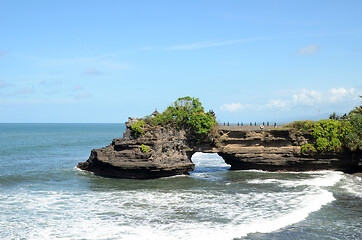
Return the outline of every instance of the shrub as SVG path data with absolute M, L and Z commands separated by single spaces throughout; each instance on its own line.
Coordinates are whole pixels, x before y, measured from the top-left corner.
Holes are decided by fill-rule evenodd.
M 316 152 L 316 150 L 314 146 L 315 145 L 313 145 L 309 143 L 305 144 L 301 146 L 301 150 L 302 154 L 306 154 Z
M 357 114 L 352 116 L 351 115 L 350 122 L 352 127 L 354 132 L 355 132 L 360 135 L 362 135 L 362 114 Z
M 349 116 L 352 116 L 357 114 L 361 115 L 362 113 L 362 106 L 356 106 L 351 112 L 350 110 Z
M 150 152 L 149 151 L 146 145 L 142 144 L 140 148 L 141 152 L 146 153 Z
M 184 97 L 178 99 L 162 113 L 157 115 L 153 117 L 147 117 L 146 122 L 151 125 L 158 126 L 172 125 L 177 128 L 186 128 L 191 130 L 195 134 L 200 137 L 206 136 L 210 131 L 216 124 L 215 117 L 209 112 L 205 113 L 201 103 L 198 98 Z
M 351 131 L 345 135 L 345 143 L 346 147 L 352 151 L 358 151 L 358 150 L 362 151 L 362 115 L 360 114 L 355 114 L 350 116 Z
M 337 115 L 334 111 L 333 113 L 329 115 L 329 119 L 332 119 L 337 120 L 341 119 L 341 116 Z
M 340 121 L 332 119 L 326 119 L 315 122 L 312 133 L 312 137 L 315 139 L 315 147 L 318 152 L 332 152 L 341 150 L 342 146 L 342 142 L 344 141 L 346 135 L 351 131 L 352 127 L 349 121 Z
M 355 132 L 348 133 L 345 139 L 345 144 L 348 149 L 352 151 L 358 151 L 358 150 L 362 151 L 362 140 L 360 136 Z
M 326 138 L 320 137 L 318 138 L 317 138 L 315 143 L 315 147 L 318 152 L 326 152 L 328 148 L 328 140 Z
M 304 121 L 297 121 L 290 123 L 284 126 L 287 128 L 291 128 L 295 130 L 300 134 L 306 134 L 311 133 L 312 130 L 315 122 L 314 121 L 306 120 Z
M 343 120 L 339 121 L 334 119 L 324 119 L 316 122 L 310 121 L 298 121 L 291 123 L 285 126 L 293 129 L 300 134 L 310 134 L 311 137 L 310 142 L 301 146 L 301 150 L 303 154 L 314 152 L 326 153 L 327 152 L 335 152 L 339 151 L 343 148 L 346 138 L 351 131 L 352 127 L 351 122 Z M 355 146 L 355 141 L 350 144 Z
M 330 152 L 336 152 L 340 151 L 342 147 L 342 143 L 340 139 L 338 138 L 333 138 L 329 141 L 328 142 L 327 147 L 327 151 Z
M 136 122 L 131 125 L 132 132 L 135 136 L 139 136 L 144 134 L 144 132 L 143 128 L 145 124 L 146 123 L 142 120 L 140 120 Z

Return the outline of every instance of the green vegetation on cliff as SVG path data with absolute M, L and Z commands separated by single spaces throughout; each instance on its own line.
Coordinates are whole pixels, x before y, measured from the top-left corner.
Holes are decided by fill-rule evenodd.
M 140 120 L 131 125 L 131 128 L 134 135 L 137 136 L 143 135 L 144 133 L 143 126 L 144 128 L 145 122 L 142 120 Z
M 336 152 L 342 151 L 344 149 L 352 151 L 362 151 L 362 116 L 361 105 L 352 110 L 345 119 L 341 118 L 333 119 L 325 119 L 318 121 L 296 121 L 285 126 L 292 129 L 298 134 L 306 136 L 309 142 L 301 146 L 302 153 L 310 153 L 317 152 L 321 153 Z
M 329 152 L 337 152 L 342 150 L 343 144 L 345 140 L 346 135 L 351 131 L 352 127 L 349 121 L 340 121 L 332 119 L 323 119 L 323 120 L 312 122 L 314 121 L 297 121 L 287 125 L 298 132 L 295 133 L 311 137 L 310 138 L 310 142 L 302 146 L 302 153 L 314 152 L 318 152 L 322 153 Z
M 216 121 L 213 113 L 205 112 L 203 107 L 201 103 L 198 98 L 184 97 L 178 99 L 162 113 L 156 114 L 153 116 L 148 116 L 144 118 L 133 124 L 132 124 L 131 128 L 135 135 L 143 135 L 143 128 L 145 125 L 154 126 L 168 126 L 175 127 L 179 129 L 183 128 L 191 131 L 197 137 L 202 138 L 208 135 L 212 129 L 216 125 Z
M 359 114 L 355 114 L 350 117 L 350 121 L 352 128 L 350 132 L 345 136 L 345 141 L 346 147 L 352 151 L 358 151 L 356 150 L 362 151 L 362 115 L 361 113 Z
M 345 140 L 345 136 L 351 131 L 351 124 L 347 121 L 342 121 L 327 119 L 315 122 L 312 132 L 312 136 L 315 141 L 314 146 L 318 152 L 339 152 L 342 148 L 342 144 Z
M 346 147 L 352 151 L 362 151 L 362 106 L 356 106 L 348 115 L 348 117 L 352 127 L 351 131 L 346 135 L 345 140 Z M 359 97 L 362 99 L 362 96 Z
M 149 151 L 146 145 L 142 144 L 141 145 L 140 150 L 142 151 L 140 152 L 146 153 L 150 152 Z

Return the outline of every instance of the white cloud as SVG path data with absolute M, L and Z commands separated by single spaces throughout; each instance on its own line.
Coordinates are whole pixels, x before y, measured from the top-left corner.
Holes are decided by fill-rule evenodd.
M 95 63 L 102 63 L 105 61 L 109 61 L 108 59 L 118 56 L 117 54 L 105 54 L 103 55 L 96 56 L 90 57 L 85 57 L 65 58 L 60 58 L 50 59 L 36 58 L 33 60 L 37 60 L 45 63 L 46 64 L 58 66 L 56 65 L 79 65 Z
M 66 65 L 83 67 L 85 68 L 89 66 L 93 66 L 104 69 L 109 70 L 125 70 L 130 68 L 131 66 L 118 60 L 117 58 L 120 54 L 105 54 L 101 55 L 92 57 L 85 57 L 63 58 L 45 58 L 33 57 L 23 56 L 26 60 L 30 60 L 35 62 L 39 65 L 43 67 L 54 66 L 68 66 Z
M 341 100 L 346 97 L 353 96 L 355 92 L 355 90 L 356 89 L 352 88 L 348 90 L 344 88 L 333 88 L 329 91 L 331 95 L 329 99 L 331 102 L 335 102 Z
M 302 89 L 301 92 L 302 93 L 294 94 L 293 96 L 293 100 L 294 104 L 299 105 L 310 106 L 314 105 L 322 100 L 322 95 L 321 93 L 317 91 L 311 90 Z
M 93 96 L 89 93 L 83 92 L 81 92 L 75 96 L 75 99 L 84 99 L 92 97 Z
M 319 50 L 319 46 L 317 45 L 310 45 L 308 46 L 307 46 L 298 50 L 296 53 L 296 55 L 313 55 Z
M 56 86 L 62 84 L 62 81 L 58 80 L 48 81 L 50 80 L 43 80 L 39 83 L 42 85 L 47 86 Z
M 59 93 L 59 90 L 51 90 L 49 91 L 45 91 L 44 93 L 48 95 L 53 95 Z
M 244 39 L 232 40 L 217 42 L 207 41 L 209 42 L 202 42 L 186 44 L 174 46 L 166 48 L 166 50 L 193 50 L 205 48 L 215 47 L 229 45 L 246 42 L 249 42 L 261 40 L 265 39 L 261 37 L 258 37 L 254 38 L 250 38 Z
M 285 109 L 289 108 L 289 102 L 284 100 L 278 99 L 274 100 L 276 99 L 271 99 L 267 105 L 265 105 L 269 108 Z
M 121 70 L 130 69 L 131 67 L 131 66 L 127 64 L 121 63 L 114 61 L 103 61 L 97 64 L 99 65 L 97 66 L 101 66 L 103 68 L 110 68 L 116 70 Z
M 221 106 L 221 110 L 225 110 L 230 112 L 234 112 L 244 109 L 244 106 L 240 103 L 233 103 L 229 104 L 224 104 Z
M 89 75 L 95 76 L 103 74 L 104 73 L 92 67 L 90 68 L 89 68 L 83 71 L 84 74 Z
M 15 94 L 20 95 L 27 95 L 35 93 L 34 89 L 32 88 L 22 88 L 15 92 Z
M 10 85 L 2 80 L 0 80 L 0 88 L 3 88 L 8 86 Z
M 362 95 L 362 93 L 353 88 L 348 89 L 341 87 L 343 88 L 332 88 L 328 90 L 320 91 L 303 89 L 297 90 L 296 93 L 285 96 L 285 98 L 271 99 L 268 100 L 264 103 L 253 104 L 243 103 L 244 104 L 239 103 L 223 104 L 220 109 L 225 111 L 236 112 L 243 110 L 248 110 L 252 112 L 263 111 L 271 111 L 275 110 L 288 111 L 295 111 L 296 109 L 304 111 L 320 111 L 328 112 L 329 111 L 348 111 L 348 106 L 352 106 L 359 103 L 360 101 L 359 95 Z
M 79 91 L 84 90 L 84 87 L 80 86 L 81 85 L 77 85 L 73 87 L 73 91 Z

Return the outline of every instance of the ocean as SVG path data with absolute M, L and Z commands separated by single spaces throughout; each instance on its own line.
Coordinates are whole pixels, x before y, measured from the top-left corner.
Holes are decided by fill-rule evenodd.
M 89 156 L 91 149 L 103 147 L 111 143 L 113 138 L 121 137 L 125 128 L 125 124 L 0 124 L 0 239 L 160 239 L 291 239 L 362 239 L 362 180 L 358 177 L 334 171 L 273 173 L 255 170 L 243 171 L 229 171 L 222 158 L 215 154 L 194 153 L 192 159 L 196 166 L 190 176 L 179 176 L 149 180 L 107 179 L 75 168 L 78 162 L 86 161 Z

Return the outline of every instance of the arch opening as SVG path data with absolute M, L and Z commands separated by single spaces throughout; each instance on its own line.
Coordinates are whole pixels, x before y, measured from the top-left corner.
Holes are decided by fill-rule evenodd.
M 230 169 L 230 165 L 225 163 L 224 159 L 216 153 L 210 153 L 196 152 L 191 156 L 191 160 L 195 165 L 195 169 L 192 173 L 202 173 L 215 172 L 226 171 Z

